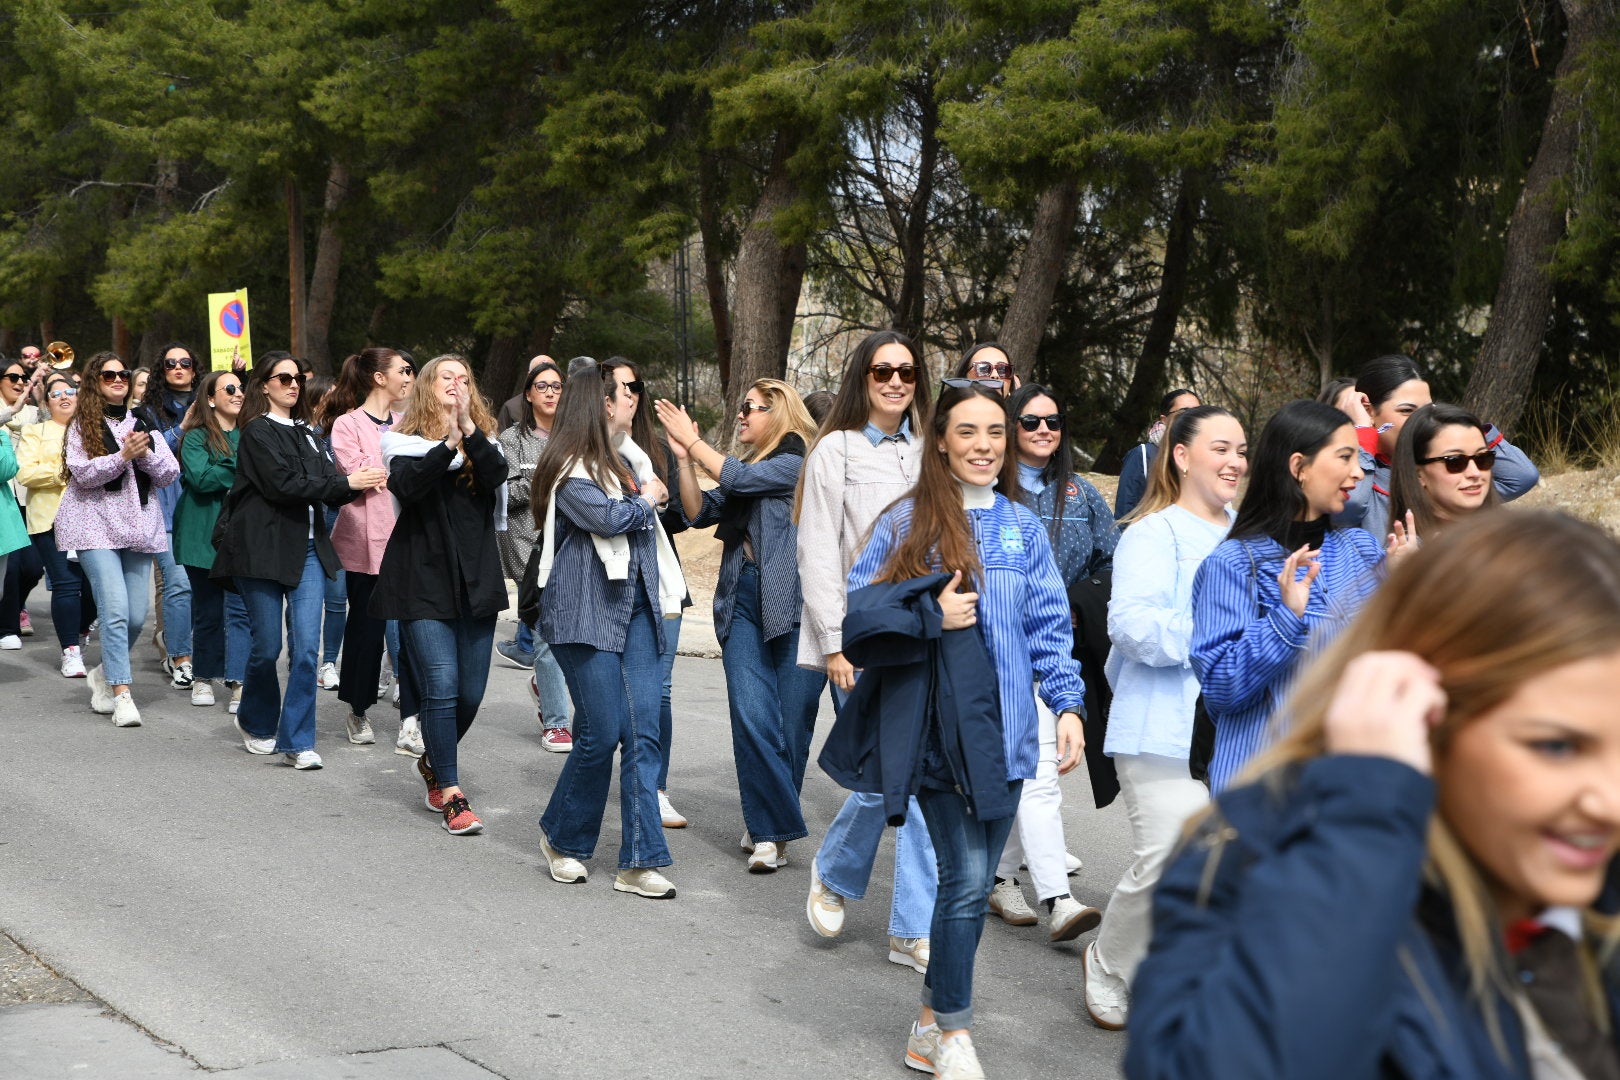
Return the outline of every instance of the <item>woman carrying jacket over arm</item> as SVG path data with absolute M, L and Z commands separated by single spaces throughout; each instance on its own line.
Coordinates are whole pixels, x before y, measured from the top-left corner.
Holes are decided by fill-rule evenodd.
M 787 843 L 808 835 L 799 801 L 824 675 L 797 665 L 802 598 L 796 561 L 796 531 L 792 522 L 792 503 L 813 425 L 795 390 L 780 380 L 762 379 L 749 388 L 738 415 L 737 442 L 746 449 L 741 457 L 723 455 L 706 444 L 685 411 L 662 399 L 655 406 L 677 456 L 681 508 L 693 528 L 715 526 L 724 550 L 714 598 L 714 626 L 722 646 L 736 770 L 745 828 L 743 844 L 750 873 L 770 873 L 787 864 Z M 694 465 L 716 477 L 719 485 L 706 493 L 699 489 Z
M 402 420 L 381 439 L 390 490 L 399 503 L 399 513 L 383 556 L 368 609 L 375 619 L 399 619 L 402 648 L 409 657 L 421 709 L 420 722 L 426 751 L 417 764 L 427 788 L 426 806 L 442 815 L 442 826 L 453 835 L 475 834 L 483 828 L 460 787 L 458 745 L 472 727 L 486 687 L 496 620 L 508 602 L 495 539 L 495 515 L 499 492 L 507 477 L 506 461 L 491 438 L 495 422 L 463 357 L 447 353 L 428 362 L 412 387 Z
M 315 748 L 316 675 L 325 580 L 340 568 L 326 530 L 325 505 L 340 505 L 387 481 L 381 467 L 363 468 L 344 477 L 309 425 L 309 404 L 303 393 L 305 378 L 296 359 L 271 354 L 260 359 L 248 380 L 239 421 L 237 476 L 226 503 L 227 522 L 210 576 L 216 580 L 234 579 L 250 620 L 250 652 L 237 723 L 247 752 L 260 755 L 282 754 L 285 763 L 301 771 L 323 767 Z M 278 669 L 285 615 L 291 616 L 288 682 L 283 698 Z

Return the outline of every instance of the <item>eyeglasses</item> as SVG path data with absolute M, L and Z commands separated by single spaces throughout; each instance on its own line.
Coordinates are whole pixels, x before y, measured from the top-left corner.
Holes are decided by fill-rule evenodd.
M 217 392 L 222 393 L 228 396 L 241 396 L 244 392 L 242 385 L 238 384 L 221 383 L 217 387 Z
M 1496 450 L 1486 449 L 1472 455 L 1452 454 L 1417 459 L 1417 465 L 1424 465 L 1435 463 L 1443 463 L 1448 474 L 1462 474 L 1471 461 L 1482 473 L 1491 471 L 1498 454 Z
M 752 412 L 767 413 L 771 412 L 771 406 L 767 405 L 758 404 L 748 401 L 744 401 L 740 407 L 739 413 L 745 420 Z
M 1023 430 L 1030 432 L 1037 431 L 1042 423 L 1045 423 L 1049 431 L 1058 432 L 1062 430 L 1064 422 L 1062 414 L 1055 413 L 1048 415 L 1022 414 L 1018 417 L 1018 421 Z
M 77 392 L 77 388 L 67 387 L 63 387 L 49 391 L 47 397 L 51 399 L 59 399 L 63 397 L 76 396 Z
M 19 385 L 27 382 L 28 376 L 22 373 L 14 372 L 8 372 L 0 377 Z
M 178 358 L 165 358 L 163 362 L 166 369 L 171 370 L 181 369 L 190 370 L 194 368 L 194 360 L 190 357 L 182 357 Z
M 644 381 L 640 380 L 632 380 L 632 381 L 622 384 L 625 389 L 638 397 L 644 396 L 646 389 L 646 385 Z
M 561 382 L 551 381 L 543 382 L 537 381 L 530 384 L 530 389 L 537 390 L 544 394 L 549 394 L 560 393 L 562 386 Z
M 127 370 L 109 369 L 103 369 L 100 373 L 100 377 L 103 382 L 109 384 L 122 381 L 127 382 L 133 377 L 133 373 Z
M 889 383 L 895 375 L 898 375 L 902 384 L 909 385 L 916 383 L 917 371 L 915 365 L 903 365 L 897 366 L 886 364 L 875 364 L 870 366 L 869 373 L 874 383 L 881 385 Z
M 968 366 L 968 373 L 978 378 L 997 378 L 1003 380 L 1009 379 L 1012 374 L 1012 366 L 1008 362 L 971 361 Z
M 270 375 L 266 381 L 278 381 L 284 389 L 296 383 L 301 387 L 307 378 L 302 372 L 296 373 L 289 373 L 284 372 Z
M 941 380 L 941 388 L 970 389 L 977 386 L 992 390 L 1001 390 L 1004 384 L 1001 380 L 991 379 L 947 378 Z

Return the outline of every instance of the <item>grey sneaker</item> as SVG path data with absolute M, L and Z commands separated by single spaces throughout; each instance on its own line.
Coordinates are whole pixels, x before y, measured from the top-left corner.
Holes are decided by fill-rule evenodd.
M 906 939 L 890 935 L 888 958 L 890 962 L 911 968 L 920 974 L 926 974 L 930 957 L 930 939 L 925 937 Z
M 619 869 L 613 885 L 614 890 L 652 899 L 670 899 L 676 897 L 676 890 L 672 883 L 654 868 Z
M 350 715 L 347 720 L 347 732 L 349 741 L 353 744 L 361 745 L 374 744 L 377 739 L 367 717 Z
M 112 721 L 114 725 L 121 728 L 141 726 L 142 722 L 140 714 L 132 699 L 131 693 L 127 690 L 115 695 L 113 699 Z
M 1003 919 L 1007 924 L 1017 926 L 1035 925 L 1039 921 L 1036 913 L 1028 904 L 1016 878 L 996 881 L 988 900 L 989 910 Z
M 588 871 L 580 860 L 561 854 L 551 847 L 545 831 L 540 829 L 540 844 L 543 856 L 547 862 L 550 875 L 555 881 L 567 884 L 587 882 Z
M 980 1065 L 970 1036 L 964 1033 L 949 1038 L 940 1040 L 935 1058 L 935 1076 L 941 1080 L 985 1080 L 985 1075 Z
M 195 679 L 191 686 L 190 701 L 193 706 L 212 706 L 216 704 L 211 680 Z
M 907 1067 L 932 1076 L 935 1072 L 935 1061 L 937 1056 L 940 1038 L 940 1030 L 937 1024 L 931 1024 L 926 1031 L 919 1031 L 915 1022 L 911 1027 L 907 1041 L 906 1051 L 903 1061 Z
M 1095 908 L 1082 905 L 1070 896 L 1060 896 L 1054 900 L 1050 921 L 1050 939 L 1053 943 L 1068 942 L 1101 924 L 1102 912 Z
M 242 693 L 242 683 L 228 681 L 224 684 L 231 691 L 228 706 L 228 711 L 230 715 L 236 715 L 239 709 Z

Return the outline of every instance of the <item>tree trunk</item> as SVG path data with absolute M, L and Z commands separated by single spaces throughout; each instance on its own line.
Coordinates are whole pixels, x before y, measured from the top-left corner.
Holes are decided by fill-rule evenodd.
M 111 322 L 111 350 L 131 365 L 136 362 L 130 351 L 130 347 L 132 336 L 128 326 L 121 316 L 113 315 Z
M 707 150 L 699 159 L 698 223 L 702 244 L 705 289 L 715 336 L 720 379 L 723 388 L 729 387 L 733 334 L 725 269 L 726 248 L 721 205 L 719 170 L 715 153 Z
M 334 311 L 344 242 L 339 227 L 340 211 L 348 196 L 351 176 L 347 164 L 332 160 L 325 188 L 322 219 L 305 312 L 305 354 L 317 372 L 332 374 L 333 366 L 329 337 Z
M 1079 192 L 1076 182 L 1065 181 L 1047 189 L 1039 196 L 1028 242 L 1021 261 L 1017 283 L 999 334 L 999 343 L 1012 361 L 1021 381 L 1033 379 L 1035 359 L 1057 286 L 1062 279 L 1077 211 Z
M 1135 442 L 1164 388 L 1170 350 L 1186 293 L 1192 234 L 1197 220 L 1197 204 L 1193 192 L 1194 180 L 1191 172 L 1184 172 L 1167 233 L 1160 287 L 1155 306 L 1130 385 L 1121 407 L 1116 413 L 1109 437 L 1097 459 L 1096 470 L 1116 474 L 1122 466 L 1125 454 Z
M 920 135 L 917 166 L 918 182 L 908 205 L 903 231 L 897 230 L 901 246 L 902 271 L 900 288 L 894 315 L 894 328 L 920 343 L 925 328 L 926 268 L 926 245 L 930 225 L 929 212 L 934 189 L 939 147 L 937 128 L 939 116 L 932 79 L 924 77 L 915 96 L 919 112 Z
M 495 397 L 514 383 L 524 368 L 527 357 L 525 350 L 527 334 L 498 335 L 490 343 L 482 370 L 477 375 L 486 397 L 491 397 L 490 406 L 497 410 L 509 394 Z
M 289 333 L 288 350 L 296 356 L 305 356 L 305 314 L 306 292 L 305 251 L 302 196 L 295 179 L 289 176 L 285 182 L 285 190 L 289 251 Z
M 1561 0 L 1567 23 L 1567 38 L 1535 157 L 1531 164 L 1507 231 L 1503 268 L 1484 339 L 1463 399 L 1468 409 L 1505 430 L 1514 427 L 1525 406 L 1553 308 L 1554 292 L 1549 266 L 1564 231 L 1566 203 L 1560 191 L 1576 160 L 1582 115 L 1579 76 L 1591 46 L 1604 33 L 1608 7 L 1603 0 Z
M 176 338 L 173 315 L 166 311 L 159 311 L 154 314 L 150 324 L 142 334 L 138 350 L 138 364 L 150 368 L 161 360 L 163 345 Z M 193 356 L 205 365 L 209 356 L 209 343 L 205 340 L 189 346 L 193 349 Z
M 778 136 L 765 182 L 741 239 L 735 264 L 734 335 L 729 378 L 725 388 L 727 401 L 758 378 L 784 378 L 793 307 L 783 301 L 789 291 L 796 302 L 803 272 L 803 244 L 784 244 L 774 228 L 778 216 L 794 203 L 799 193 L 786 165 L 795 147 L 792 139 L 785 134 Z

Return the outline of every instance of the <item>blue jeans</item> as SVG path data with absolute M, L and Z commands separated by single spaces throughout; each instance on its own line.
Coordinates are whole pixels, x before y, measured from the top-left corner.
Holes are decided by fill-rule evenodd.
M 235 579 L 246 608 L 250 626 L 250 648 L 238 718 L 241 728 L 253 738 L 276 738 L 275 752 L 292 753 L 314 749 L 316 732 L 316 673 L 324 573 L 313 542 L 309 542 L 300 582 L 292 589 L 270 579 L 240 577 Z M 283 603 L 290 628 L 288 645 L 289 657 L 287 686 L 284 699 L 279 684 L 278 662 L 282 647 Z
M 165 650 L 170 658 L 191 656 L 193 648 L 193 633 L 190 580 L 184 569 L 175 562 L 172 555 L 173 535 L 171 530 L 168 536 L 168 548 L 152 556 L 155 565 L 162 578 L 162 609 Z
M 344 638 L 347 610 L 346 572 L 339 569 L 334 578 L 325 580 L 323 602 L 324 613 L 321 662 L 336 664 Z
M 564 673 L 575 706 L 574 741 L 540 823 L 554 850 L 581 860 L 592 858 L 598 839 L 612 777 L 614 752 L 620 748 L 621 869 L 668 866 L 672 862 L 663 833 L 657 800 L 660 654 L 657 639 L 657 615 L 639 594 L 631 616 L 622 653 L 605 652 L 583 644 L 556 644 L 551 647 Z
M 486 688 L 497 616 L 493 615 L 445 620 L 420 619 L 399 621 L 402 642 L 410 657 L 411 676 L 420 698 L 420 725 L 429 763 L 440 788 L 459 786 L 457 754 L 458 745 L 473 723 Z
M 241 595 L 227 591 L 209 577 L 209 570 L 191 566 L 183 566 L 191 585 L 191 604 L 194 622 L 194 651 L 192 657 L 194 676 L 202 680 L 222 679 L 239 683 L 245 680 L 250 641 L 249 619 Z
M 153 555 L 125 550 L 92 549 L 78 551 L 80 565 L 89 581 L 99 609 L 102 665 L 107 681 L 114 685 L 131 685 L 130 642 L 139 638 L 147 612 Z
M 673 669 L 678 647 L 682 617 L 678 615 L 663 617 L 664 645 L 660 658 L 662 680 L 659 718 L 660 766 L 657 781 L 658 790 L 667 791 L 670 766 L 672 742 L 672 707 L 671 698 Z
M 797 667 L 798 629 L 764 641 L 760 601 L 759 569 L 755 563 L 745 561 L 735 589 L 733 614 L 723 652 L 737 780 L 744 820 L 754 841 L 784 842 L 808 836 L 799 801 L 820 695 L 827 679 L 823 674 Z
M 934 1011 L 936 1023 L 945 1031 L 972 1026 L 972 987 L 975 956 L 983 927 L 987 897 L 994 886 L 996 864 L 1015 820 L 1011 816 L 986 823 L 970 814 L 966 800 L 956 792 L 925 788 L 916 796 L 937 856 L 938 896 L 933 912 L 930 935 L 931 955 L 920 1002 Z M 1008 784 L 1015 802 L 1020 794 L 1022 780 Z
M 528 624 L 520 621 L 513 640 L 519 652 L 531 652 L 536 651 L 536 636 L 532 627 Z
M 51 597 L 51 616 L 60 647 L 64 649 L 79 646 L 81 637 L 95 617 L 95 605 L 81 566 L 68 560 L 65 553 L 57 548 L 53 528 L 31 536 L 34 549 L 43 564 Z
M 566 679 L 549 645 L 531 631 L 528 646 L 534 653 L 533 673 L 538 691 L 541 722 L 543 730 L 566 729 L 570 721 L 570 701 Z M 529 628 L 520 623 L 519 648 L 523 648 L 521 631 Z

